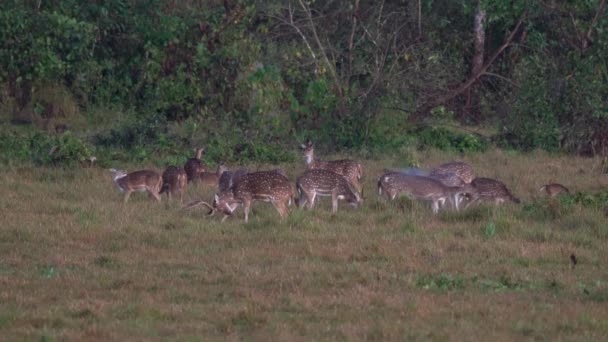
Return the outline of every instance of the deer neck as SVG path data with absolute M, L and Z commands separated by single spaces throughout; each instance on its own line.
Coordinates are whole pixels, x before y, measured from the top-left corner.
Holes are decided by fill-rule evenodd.
M 315 164 L 314 155 L 312 152 L 309 154 L 305 155 L 305 161 L 308 167 L 310 168 L 314 167 Z

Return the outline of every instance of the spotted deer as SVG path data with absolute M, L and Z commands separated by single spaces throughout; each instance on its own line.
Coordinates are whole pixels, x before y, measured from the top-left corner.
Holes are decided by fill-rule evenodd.
M 555 197 L 564 194 L 568 194 L 570 193 L 568 189 L 564 186 L 560 184 L 556 183 L 552 183 L 550 184 L 544 185 L 538 190 L 545 192 L 547 196 L 551 197 Z
M 466 208 L 483 200 L 489 201 L 493 201 L 495 205 L 503 204 L 506 201 L 510 201 L 517 204 L 521 202 L 519 199 L 513 196 L 505 184 L 500 181 L 494 179 L 481 177 L 483 178 L 474 178 L 471 183 L 471 186 L 476 190 L 477 194 L 474 199 L 467 203 Z
M 378 191 L 379 195 L 385 193 L 389 200 L 394 200 L 399 194 L 403 193 L 409 197 L 418 200 L 424 200 L 431 201 L 432 213 L 437 214 L 440 208 L 447 201 L 453 203 L 456 210 L 459 210 L 459 197 L 464 196 L 475 196 L 475 191 L 471 186 L 466 184 L 464 186 L 456 187 L 446 186 L 439 181 L 430 177 L 409 175 L 395 172 L 390 172 L 381 176 L 378 181 Z
M 200 178 L 200 174 L 207 171 L 206 167 L 202 163 L 201 158 L 204 153 L 205 149 L 203 148 L 197 148 L 193 150 L 195 151 L 195 155 L 193 158 L 189 158 L 184 165 L 184 169 L 187 175 L 187 182 L 197 182 Z
M 245 220 L 247 224 L 251 205 L 253 201 L 258 200 L 272 203 L 279 213 L 282 219 L 286 217 L 288 212 L 288 205 L 290 205 L 294 194 L 293 186 L 285 176 L 274 170 L 272 171 L 261 171 L 248 173 L 241 176 L 230 188 L 215 195 L 212 206 L 202 201 L 194 202 L 186 207 L 192 207 L 199 204 L 203 204 L 211 209 L 210 216 L 216 211 L 221 211 L 224 215 L 222 222 L 224 222 L 241 204 L 244 208 Z
M 475 177 L 474 171 L 472 167 L 468 164 L 463 162 L 454 161 L 452 162 L 444 163 L 432 169 L 429 174 L 429 177 L 437 179 L 447 186 L 461 186 L 464 184 L 469 184 Z
M 161 198 L 159 194 L 162 184 L 162 177 L 157 172 L 150 170 L 142 170 L 129 173 L 121 170 L 110 169 L 114 183 L 117 185 L 120 191 L 125 193 L 124 202 L 128 202 L 130 196 L 133 191 L 143 192 L 147 191 L 150 195 L 160 202 Z
M 187 182 L 187 175 L 183 168 L 171 165 L 166 168 L 162 175 L 163 183 L 159 194 L 166 193 L 170 201 L 175 194 L 179 194 L 180 198 L 180 203 L 183 203 L 183 195 L 186 190 Z
M 298 206 L 303 208 L 308 202 L 308 208 L 311 209 L 314 207 L 316 196 L 331 196 L 332 202 L 332 213 L 335 214 L 338 209 L 338 200 L 343 199 L 347 201 L 351 206 L 357 207 L 362 201 L 358 192 L 352 190 L 351 186 L 343 176 L 331 171 L 323 169 L 308 170 L 297 179 L 296 184 L 296 188 L 299 195 Z
M 215 172 L 202 172 L 200 175 L 200 179 L 203 185 L 205 185 L 217 188 L 219 187 L 219 182 L 220 178 L 222 175 L 227 169 L 227 167 L 222 163 L 220 163 L 217 168 Z
M 303 152 L 305 161 L 308 169 L 323 169 L 328 170 L 343 176 L 354 188 L 360 195 L 363 189 L 361 183 L 361 179 L 363 176 L 363 169 L 361 164 L 357 161 L 346 159 L 342 160 L 326 161 L 316 160 L 314 157 L 314 147 L 312 141 L 308 140 L 306 143 L 301 145 Z

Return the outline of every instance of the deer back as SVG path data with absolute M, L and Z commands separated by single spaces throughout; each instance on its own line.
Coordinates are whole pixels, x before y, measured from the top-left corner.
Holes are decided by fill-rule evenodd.
M 405 192 L 416 198 L 424 198 L 445 196 L 449 193 L 449 189 L 439 181 L 429 177 L 406 175 L 398 173 L 389 173 L 382 176 L 379 180 L 379 185 L 386 188 L 391 188 L 399 192 Z
M 429 175 L 434 178 L 444 176 L 448 176 L 451 174 L 458 176 L 465 183 L 470 183 L 475 177 L 474 171 L 472 167 L 468 164 L 463 162 L 455 161 L 442 164 L 432 169 Z
M 275 171 L 260 171 L 256 172 L 248 173 L 242 176 L 233 184 L 232 189 L 235 198 L 239 199 L 243 198 L 258 199 L 274 200 L 293 197 L 293 186 L 285 176 Z
M 162 184 L 162 178 L 157 172 L 150 170 L 142 170 L 129 173 L 122 177 L 115 180 L 116 184 L 123 190 L 139 191 L 143 191 L 149 189 L 154 191 L 159 192 Z
M 477 177 L 479 178 L 474 178 L 471 184 L 475 189 L 480 197 L 486 198 L 499 199 L 507 199 L 517 203 L 521 202 L 517 198 L 512 195 L 510 191 L 505 184 L 500 181 L 491 178 Z

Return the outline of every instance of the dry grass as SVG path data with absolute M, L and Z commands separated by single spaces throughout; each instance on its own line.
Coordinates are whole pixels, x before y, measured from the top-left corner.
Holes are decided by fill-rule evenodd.
M 357 211 L 342 204 L 337 215 L 331 216 L 327 199 L 312 212 L 294 209 L 283 223 L 269 204 L 255 204 L 248 225 L 242 223 L 242 213 L 221 225 L 218 217 L 206 218 L 203 210 L 181 211 L 176 203 L 156 203 L 136 193 L 125 207 L 106 170 L 91 169 L 77 170 L 3 167 L 0 181 L 0 334 L 5 339 L 111 340 L 188 339 L 248 339 L 269 340 L 367 339 L 382 340 L 407 339 L 568 339 L 599 340 L 608 338 L 608 248 L 608 223 L 601 209 L 578 206 L 555 209 L 552 216 L 519 206 L 475 209 L 432 217 L 429 207 L 403 199 L 390 203 L 376 197 L 375 180 L 383 167 L 402 167 L 398 160 L 366 162 L 366 201 Z M 601 160 L 551 156 L 541 153 L 524 155 L 493 151 L 461 158 L 473 164 L 480 175 L 501 178 L 524 203 L 542 203 L 550 207 L 559 205 L 539 199 L 538 188 L 549 181 L 562 182 L 574 191 L 594 192 L 606 187 L 608 177 L 600 172 Z M 455 158 L 436 151 L 417 156 L 424 167 Z M 211 189 L 190 189 L 187 197 L 211 199 Z M 283 166 L 293 180 L 303 168 L 303 164 Z M 579 264 L 573 270 L 569 258 L 574 252 Z

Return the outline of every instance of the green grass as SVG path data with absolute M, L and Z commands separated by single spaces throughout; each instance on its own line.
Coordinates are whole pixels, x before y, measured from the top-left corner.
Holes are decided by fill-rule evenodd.
M 7 340 L 97 340 L 204 339 L 309 340 L 362 339 L 379 340 L 412 339 L 565 339 L 602 340 L 608 338 L 608 221 L 601 206 L 539 198 L 538 186 L 556 180 L 579 192 L 593 194 L 605 188 L 608 181 L 597 166 L 598 160 L 543 155 L 507 155 L 500 150 L 465 157 L 481 176 L 501 178 L 524 203 L 496 208 L 486 206 L 432 216 L 429 206 L 405 199 L 389 202 L 375 195 L 375 179 L 384 167 L 401 167 L 397 159 L 365 162 L 366 197 L 362 207 L 354 209 L 342 203 L 336 216 L 330 214 L 330 203 L 325 197 L 313 212 L 292 208 L 289 217 L 281 222 L 276 211 L 267 203 L 254 203 L 248 225 L 243 223 L 242 210 L 221 225 L 220 216 L 206 217 L 204 209 L 180 210 L 178 203 L 155 203 L 142 194 L 134 194 L 126 206 L 105 169 L 60 169 L 5 165 L 0 171 L 0 336 Z M 419 156 L 423 168 L 454 157 L 432 151 Z M 212 189 L 188 188 L 187 200 L 211 199 Z M 303 170 L 303 165 L 283 165 L 292 180 Z M 569 255 L 575 254 L 579 263 L 573 269 Z

